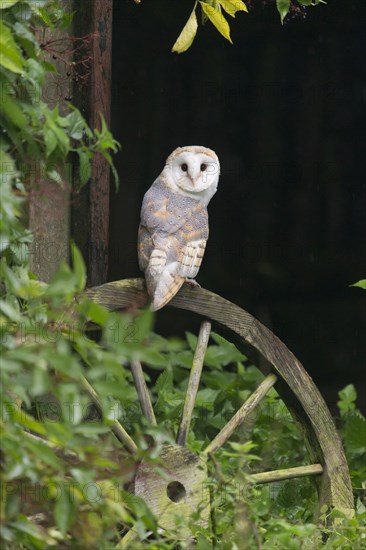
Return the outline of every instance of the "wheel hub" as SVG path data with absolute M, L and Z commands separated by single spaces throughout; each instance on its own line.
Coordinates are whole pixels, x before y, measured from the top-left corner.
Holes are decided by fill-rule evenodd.
M 134 493 L 145 501 L 157 519 L 160 526 L 165 529 L 176 529 L 180 522 L 177 516 L 189 518 L 193 512 L 200 511 L 199 518 L 193 521 L 198 525 L 207 527 L 210 510 L 210 501 L 207 480 L 207 466 L 205 460 L 184 447 L 168 445 L 163 447 L 160 454 L 161 462 L 154 464 L 143 461 L 138 467 L 135 478 L 134 487 Z

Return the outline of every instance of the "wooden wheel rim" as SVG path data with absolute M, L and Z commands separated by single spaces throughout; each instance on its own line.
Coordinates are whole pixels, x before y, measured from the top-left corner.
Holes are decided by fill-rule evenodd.
M 317 476 L 318 494 L 319 498 L 318 511 L 325 504 L 329 507 L 338 509 L 350 518 L 354 512 L 352 488 L 347 463 L 341 441 L 328 408 L 318 389 L 299 361 L 273 333 L 246 311 L 221 297 L 205 289 L 185 284 L 168 305 L 193 312 L 219 325 L 229 332 L 235 344 L 246 352 L 259 356 L 259 361 L 255 362 L 256 366 L 265 375 L 271 372 L 277 375 L 276 389 L 303 433 L 311 461 L 322 465 L 323 470 L 322 475 Z M 125 279 L 89 289 L 86 293 L 87 297 L 111 310 L 116 310 L 138 305 L 140 307 L 146 304 L 148 300 L 143 279 Z

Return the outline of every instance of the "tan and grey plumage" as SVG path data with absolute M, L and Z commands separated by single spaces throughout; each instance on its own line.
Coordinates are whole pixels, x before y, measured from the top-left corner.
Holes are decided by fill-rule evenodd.
M 201 264 L 209 232 L 207 206 L 217 189 L 220 167 L 216 154 L 210 149 L 199 146 L 178 147 L 168 158 L 164 169 L 146 193 L 143 200 L 138 238 L 138 254 L 140 267 L 144 272 L 152 310 L 158 310 L 168 303 L 178 291 L 186 279 L 195 279 Z

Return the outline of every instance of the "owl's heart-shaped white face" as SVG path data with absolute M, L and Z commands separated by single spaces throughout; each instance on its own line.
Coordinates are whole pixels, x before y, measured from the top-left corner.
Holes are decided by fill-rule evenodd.
M 220 172 L 220 167 L 218 159 L 216 155 L 212 150 L 198 146 L 190 146 L 177 149 L 168 157 L 166 168 L 170 169 L 170 182 L 177 187 L 177 190 L 181 190 L 194 198 L 201 199 L 207 203 L 216 191 Z

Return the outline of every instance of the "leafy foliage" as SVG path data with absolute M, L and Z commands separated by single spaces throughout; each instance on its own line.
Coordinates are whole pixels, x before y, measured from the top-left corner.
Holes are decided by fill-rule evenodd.
M 14 307 L 2 308 L 2 385 L 5 390 L 2 398 L 3 442 L 3 517 L 7 522 L 2 531 L 2 537 L 8 543 L 15 541 L 29 548 L 40 548 L 62 544 L 75 548 L 77 538 L 82 547 L 90 547 L 91 541 L 99 548 L 108 547 L 108 542 L 118 537 L 118 522 L 132 523 L 131 508 L 151 527 L 151 515 L 142 503 L 128 502 L 124 488 L 131 479 L 133 465 L 125 452 L 117 448 L 109 429 L 110 423 L 116 418 L 124 417 L 136 398 L 129 374 L 122 365 L 136 356 L 144 358 L 142 342 L 147 334 L 148 323 L 144 314 L 139 321 L 134 321 L 139 340 L 132 344 L 125 343 L 131 318 L 119 318 L 82 298 L 76 304 L 72 296 L 82 288 L 85 277 L 82 263 L 75 249 L 73 272 L 64 264 L 50 286 L 15 276 L 10 280 L 5 269 L 7 294 L 3 297 L 5 305 L 12 298 Z M 88 395 L 83 388 L 84 375 L 88 378 L 98 392 L 104 420 L 97 414 Z M 84 328 L 87 321 L 91 321 L 104 332 L 99 345 L 85 335 Z
M 78 109 L 69 104 L 65 114 L 61 114 L 58 105 L 51 110 L 42 98 L 42 89 L 46 79 L 55 69 L 39 41 L 40 27 L 66 26 L 73 15 L 63 13 L 54 1 L 38 0 L 35 2 L 2 2 L 1 6 L 0 36 L 1 53 L 0 60 L 0 86 L 2 94 L 0 105 L 0 119 L 3 131 L 0 137 L 0 147 L 3 154 L 11 155 L 19 172 L 14 172 L 14 166 L 6 155 L 2 160 L 2 169 L 5 178 L 17 177 L 17 185 L 21 190 L 34 183 L 35 162 L 37 166 L 37 174 L 63 184 L 62 166 L 73 153 L 79 155 L 80 165 L 80 181 L 83 186 L 90 177 L 90 164 L 93 154 L 100 153 L 106 158 L 113 170 L 118 183 L 118 178 L 114 170 L 110 151 L 116 152 L 119 146 L 110 133 L 102 116 L 100 130 L 91 130 Z
M 49 109 L 39 96 L 44 77 L 54 69 L 44 57 L 34 32 L 36 26 L 65 27 L 73 16 L 58 9 L 56 2 L 0 0 L 1 32 L 0 82 L 6 98 L 1 105 L 1 120 L 5 131 L 1 135 L 0 277 L 1 415 L 1 485 L 0 536 L 3 549 L 111 548 L 132 525 L 142 540 L 139 547 L 176 549 L 179 529 L 188 523 L 195 536 L 198 549 L 242 547 L 245 540 L 248 548 L 320 548 L 321 535 L 311 520 L 316 495 L 310 480 L 285 482 L 259 487 L 248 483 L 250 474 L 263 469 L 295 466 L 306 454 L 302 438 L 273 388 L 254 415 L 239 428 L 235 435 L 210 464 L 208 485 L 215 511 L 210 528 L 198 524 L 199 510 L 194 511 L 191 518 L 177 518 L 177 531 L 160 533 L 156 519 L 143 501 L 128 492 L 137 462 L 143 459 L 160 468 L 159 454 L 162 446 L 170 442 L 178 424 L 197 337 L 187 332 L 186 341 L 161 338 L 152 332 L 153 318 L 148 310 L 137 315 L 112 313 L 84 297 L 85 267 L 77 249 L 72 247 L 73 267 L 62 264 L 50 284 L 41 283 L 28 269 L 26 248 L 32 237 L 22 224 L 24 197 L 30 184 L 31 162 L 37 158 L 49 176 L 62 183 L 58 167 L 71 153 L 78 155 L 88 180 L 88 163 L 96 151 L 108 156 L 117 146 L 102 120 L 100 131 L 92 131 L 72 104 L 67 114 Z M 263 377 L 234 346 L 217 334 L 212 334 L 188 442 L 191 450 L 199 453 L 254 389 Z M 340 427 L 351 469 L 359 515 L 351 521 L 345 518 L 336 531 L 330 533 L 324 548 L 362 548 L 365 541 L 365 439 L 365 420 L 356 407 L 356 391 L 351 385 L 340 392 Z M 160 427 L 149 426 L 141 417 L 128 363 L 137 359 L 146 364 L 146 378 L 154 382 L 152 396 Z M 110 431 L 119 420 L 138 444 L 135 456 L 128 455 Z M 98 392 L 99 406 L 92 400 L 90 385 Z M 219 2 L 229 15 L 233 2 Z M 338 512 L 323 510 L 324 516 Z
M 109 432 L 108 425 L 112 419 L 118 417 L 140 445 L 136 457 L 154 461 L 159 466 L 159 447 L 169 442 L 178 425 L 196 337 L 187 332 L 187 343 L 176 340 L 166 340 L 151 333 L 151 314 L 146 310 L 137 318 L 113 314 L 83 298 L 74 303 L 72 294 L 82 289 L 85 273 L 76 249 L 73 272 L 63 266 L 51 285 L 42 287 L 37 294 L 27 295 L 24 288 L 18 295 L 28 304 L 25 311 L 20 307 L 14 317 L 8 316 L 3 336 L 3 386 L 8 389 L 3 402 L 4 450 L 3 490 L 6 497 L 3 510 L 8 522 L 2 533 L 5 542 L 16 541 L 28 548 L 62 545 L 75 548 L 77 538 L 82 547 L 108 548 L 118 537 L 118 531 L 136 522 L 141 539 L 153 532 L 159 541 L 140 543 L 147 548 L 175 548 L 177 533 L 158 534 L 156 521 L 142 501 L 128 496 L 126 488 L 132 478 L 134 463 L 116 444 Z M 315 488 L 308 479 L 282 482 L 265 486 L 248 485 L 249 475 L 259 470 L 295 466 L 306 456 L 303 439 L 273 388 L 254 415 L 239 428 L 230 444 L 222 449 L 211 464 L 207 489 L 213 488 L 214 531 L 198 526 L 195 512 L 189 520 L 200 549 L 208 547 L 212 538 L 222 541 L 220 547 L 231 549 L 245 536 L 249 548 L 264 547 L 317 548 L 322 535 L 311 520 L 316 501 Z M 261 380 L 262 376 L 233 345 L 214 333 L 208 349 L 202 384 L 198 393 L 188 447 L 198 453 L 227 421 Z M 358 519 L 345 520 L 337 533 L 331 532 L 325 548 L 363 548 L 357 544 L 364 532 L 365 509 L 362 501 L 365 455 L 364 436 L 366 421 L 355 408 L 356 393 L 352 386 L 340 392 L 342 431 L 358 498 Z M 141 417 L 127 367 L 128 361 L 138 358 L 146 363 L 148 378 L 161 371 L 151 392 L 160 428 L 148 427 Z M 83 387 L 83 376 L 87 377 L 99 394 L 103 412 L 103 420 L 96 414 Z M 89 320 L 101 329 L 99 344 L 85 336 L 84 327 Z M 38 329 L 29 323 L 29 311 L 37 312 L 42 302 L 43 316 Z M 154 448 L 146 445 L 144 433 L 154 440 Z M 60 326 L 56 329 L 53 321 L 61 319 Z M 131 341 L 131 322 L 134 329 Z M 180 518 L 180 525 L 188 519 Z
M 340 392 L 341 431 L 350 465 L 358 513 L 357 517 L 352 519 L 345 518 L 339 511 L 330 512 L 326 507 L 322 510 L 324 522 L 331 517 L 342 517 L 342 526 L 336 531 L 330 530 L 326 544 L 322 545 L 322 535 L 317 526 L 312 523 L 317 501 L 315 487 L 309 478 L 283 481 L 265 485 L 253 485 L 249 483 L 250 475 L 259 471 L 293 467 L 300 463 L 305 464 L 307 454 L 302 436 L 275 390 L 271 389 L 267 396 L 255 413 L 237 429 L 229 444 L 216 453 L 210 464 L 210 475 L 207 485 L 212 491 L 211 503 L 215 511 L 213 518 L 214 531 L 197 527 L 196 518 L 193 513 L 191 526 L 198 542 L 198 548 L 209 548 L 213 537 L 220 548 L 229 549 L 240 547 L 244 538 L 247 542 L 246 548 L 310 548 L 362 548 L 366 538 L 365 479 L 365 439 L 366 420 L 356 408 L 355 403 L 357 395 L 353 386 L 349 386 Z M 202 380 L 192 420 L 193 428 L 188 441 L 190 449 L 199 453 L 226 423 L 261 381 L 263 377 L 234 346 L 213 332 L 213 343 L 208 346 Z M 192 359 L 186 348 L 171 355 L 153 390 L 159 420 L 168 432 L 177 431 L 187 380 L 187 366 Z M 187 341 L 191 351 L 196 347 L 196 336 L 187 332 Z M 172 548 L 167 541 L 161 548 Z
M 203 24 L 210 21 L 221 35 L 232 44 L 233 43 L 230 34 L 230 26 L 226 16 L 234 18 L 238 12 L 248 12 L 248 6 L 252 9 L 254 2 L 250 0 L 245 3 L 241 0 L 196 0 L 191 13 L 186 23 L 172 48 L 172 52 L 182 53 L 189 49 L 193 42 L 198 29 L 198 21 L 197 12 L 200 11 Z M 314 6 L 320 3 L 326 3 L 321 0 L 298 0 L 298 3 L 292 0 L 276 0 L 276 6 L 282 23 L 291 12 L 304 14 L 304 9 L 310 6 Z

